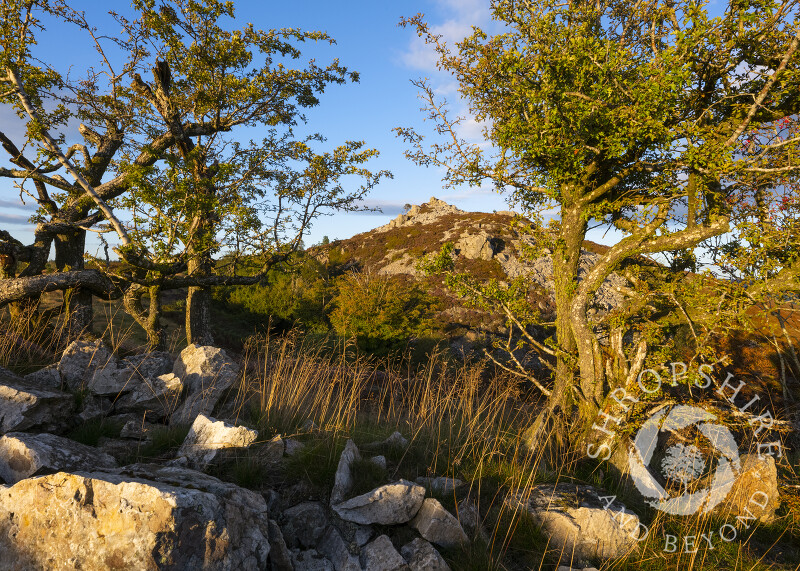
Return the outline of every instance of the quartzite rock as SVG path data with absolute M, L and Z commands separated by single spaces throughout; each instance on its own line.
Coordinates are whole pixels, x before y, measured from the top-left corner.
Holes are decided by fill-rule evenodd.
M 100 340 L 92 342 L 76 340 L 66 348 L 58 364 L 58 369 L 62 380 L 70 390 L 75 390 L 81 388 L 90 380 L 97 369 L 112 366 L 116 369 L 116 360 Z
M 183 381 L 187 393 L 185 402 L 173 413 L 170 422 L 174 424 L 187 424 L 192 423 L 198 414 L 210 415 L 222 395 L 237 379 L 239 374 L 239 368 L 227 353 L 222 349 L 210 346 L 190 345 L 181 352 L 174 365 L 172 373 Z
M 15 431 L 22 431 L 34 428 L 55 432 L 59 432 L 69 425 L 75 407 L 75 400 L 72 395 L 60 391 L 40 388 L 19 380 L 16 376 L 11 378 L 0 376 L 0 434 Z
M 577 561 L 598 557 L 608 559 L 624 556 L 636 548 L 640 531 L 639 518 L 611 495 L 602 495 L 589 485 L 559 484 L 535 486 L 528 495 L 521 492 L 511 493 L 505 503 L 510 509 L 524 509 L 539 523 L 550 538 L 551 545 L 560 550 L 566 559 Z
M 0 475 L 8 484 L 13 484 L 31 476 L 62 471 L 70 471 L 98 469 L 104 470 L 116 468 L 117 464 L 113 458 L 97 449 L 65 438 L 46 433 L 40 434 L 10 433 L 0 438 Z
M 185 457 L 192 466 L 202 468 L 213 462 L 220 450 L 228 448 L 246 448 L 255 441 L 258 435 L 257 431 L 241 426 L 237 427 L 199 414 L 195 420 L 187 436 L 177 454 L 178 457 Z
M 136 465 L 111 473 L 89 472 L 56 474 L 24 480 L 0 493 L 0 570 L 80 568 L 85 571 L 116 569 L 201 569 L 210 570 L 265 569 L 269 552 L 267 507 L 260 495 L 191 470 Z
M 358 449 L 352 440 L 348 439 L 339 461 L 335 475 L 334 484 L 331 492 L 330 501 L 331 504 L 337 504 L 342 502 L 351 490 L 353 485 L 353 479 L 351 467 L 354 461 L 362 459 Z
M 24 380 L 28 385 L 48 389 L 53 389 L 60 390 L 62 382 L 60 373 L 58 371 L 58 364 L 53 364 L 24 376 Z
M 344 520 L 366 525 L 376 524 L 391 525 L 406 523 L 414 517 L 422 505 L 425 493 L 424 488 L 406 480 L 386 485 L 377 488 L 367 493 L 350 499 L 342 503 L 333 506 L 334 511 Z
M 438 500 L 431 498 L 426 498 L 421 508 L 409 525 L 418 531 L 423 538 L 442 547 L 451 548 L 467 543 L 468 539 L 458 520 L 443 507 Z
M 408 563 L 410 571 L 451 571 L 450 567 L 436 549 L 428 542 L 421 538 L 417 538 L 412 541 L 401 548 L 401 554 Z
M 174 360 L 168 352 L 164 351 L 153 351 L 155 352 L 145 353 L 128 357 L 123 360 L 123 365 L 134 370 L 137 375 L 143 379 L 158 377 L 173 371 L 174 364 Z
M 371 571 L 408 571 L 409 568 L 406 562 L 399 552 L 395 549 L 389 537 L 385 535 L 381 535 L 363 548 L 360 554 L 360 559 L 362 567 Z
M 184 385 L 180 378 L 171 373 L 166 373 L 159 376 L 141 379 L 137 378 L 131 384 L 131 391 L 116 401 L 115 407 L 118 412 L 126 412 L 144 415 L 151 421 L 159 421 L 169 416 L 178 406 L 181 393 Z

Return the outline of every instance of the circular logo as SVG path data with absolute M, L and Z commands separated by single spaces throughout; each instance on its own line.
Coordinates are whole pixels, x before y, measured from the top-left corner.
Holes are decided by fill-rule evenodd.
M 679 405 L 657 411 L 639 429 L 629 454 L 629 468 L 636 487 L 645 498 L 648 504 L 661 511 L 675 515 L 688 515 L 699 512 L 707 513 L 723 500 L 733 485 L 736 476 L 741 469 L 737 445 L 730 431 L 724 426 L 714 423 L 716 416 L 700 408 L 684 405 Z M 671 442 L 660 461 L 660 472 L 665 483 L 671 482 L 685 493 L 678 496 L 671 495 L 654 475 L 655 470 L 650 464 L 659 464 L 653 460 L 661 436 L 673 440 L 681 434 L 696 429 L 698 437 L 706 438 L 712 449 L 708 461 L 700 448 L 693 443 Z M 699 489 L 692 489 L 708 482 L 701 478 L 712 461 L 716 459 L 716 468 L 709 484 Z

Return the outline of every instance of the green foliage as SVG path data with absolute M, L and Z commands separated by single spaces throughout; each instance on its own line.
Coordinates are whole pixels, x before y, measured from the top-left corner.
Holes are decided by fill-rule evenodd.
M 338 295 L 335 301 L 335 307 L 330 316 L 330 322 L 337 334 L 344 337 L 354 337 L 361 349 L 378 354 L 383 354 L 403 348 L 410 339 L 432 335 L 435 327 L 432 316 L 439 302 L 416 283 L 404 283 L 400 278 L 366 273 L 350 273 L 337 280 Z

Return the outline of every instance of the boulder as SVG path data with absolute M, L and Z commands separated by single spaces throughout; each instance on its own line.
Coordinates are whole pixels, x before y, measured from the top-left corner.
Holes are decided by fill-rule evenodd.
M 741 468 L 735 479 L 731 488 L 725 498 L 712 512 L 723 517 L 738 517 L 744 526 L 754 520 L 768 524 L 774 520 L 775 513 L 780 504 L 777 476 L 777 471 L 774 458 L 770 455 L 742 454 L 740 458 Z
M 282 517 L 282 527 L 284 538 L 290 547 L 297 547 L 310 548 L 316 546 L 323 534 L 328 524 L 323 506 L 318 502 L 304 502 L 283 511 Z
M 125 439 L 132 439 L 146 441 L 152 440 L 153 430 L 159 426 L 139 419 L 131 419 L 124 424 L 120 432 L 119 437 Z
M 436 549 L 428 542 L 421 538 L 417 538 L 402 547 L 400 552 L 408 564 L 410 571 L 451 571 L 449 566 Z
M 130 391 L 115 402 L 115 409 L 119 412 L 134 413 L 144 415 L 152 421 L 158 421 L 168 417 L 178 407 L 180 398 L 184 385 L 180 378 L 171 373 L 166 373 L 159 376 L 140 379 L 136 376 L 134 382 L 130 383 Z
M 385 456 L 381 455 L 377 455 L 369 458 L 369 462 L 377 466 L 383 470 L 387 470 L 387 461 Z
M 228 448 L 246 448 L 255 441 L 258 435 L 257 431 L 241 426 L 237 427 L 202 415 L 197 416 L 186 438 L 178 451 L 177 456 L 186 458 L 190 466 L 202 468 L 214 461 L 220 450 Z
M 401 555 L 394 547 L 390 539 L 385 535 L 381 535 L 361 549 L 360 557 L 360 561 L 363 568 L 372 571 L 408 571 L 409 567 L 404 559 Z
M 71 471 L 93 469 L 103 470 L 116 468 L 117 464 L 113 458 L 97 449 L 62 437 L 45 433 L 40 434 L 8 433 L 0 439 L 0 475 L 8 484 L 14 484 L 28 477 L 62 471 Z
M 268 523 L 270 550 L 269 557 L 270 571 L 293 571 L 291 555 L 285 543 L 281 529 L 275 521 L 270 519 Z
M 491 260 L 495 253 L 491 238 L 485 231 L 478 234 L 463 237 L 456 243 L 455 247 L 461 255 L 468 259 L 476 259 Z
M 409 525 L 418 531 L 423 538 L 433 543 L 446 548 L 453 548 L 467 543 L 468 539 L 458 520 L 443 507 L 438 500 L 431 498 L 426 498 L 418 512 Z
M 416 483 L 432 490 L 433 492 L 441 494 L 452 494 L 455 489 L 463 485 L 461 480 L 444 477 L 420 477 L 416 479 Z
M 468 497 L 460 501 L 457 505 L 457 517 L 462 527 L 469 538 L 474 539 L 480 538 L 488 543 L 489 538 L 483 526 L 478 504 Z
M 174 424 L 191 424 L 198 414 L 210 415 L 222 395 L 237 379 L 239 374 L 239 368 L 228 354 L 222 349 L 210 346 L 190 345 L 182 351 L 173 368 L 173 374 L 182 380 L 186 389 L 186 400 L 171 416 L 170 422 Z
M 381 486 L 365 494 L 350 499 L 342 503 L 333 506 L 334 511 L 344 520 L 365 525 L 379 524 L 384 525 L 392 525 L 406 523 L 414 517 L 423 503 L 425 492 L 424 488 L 406 480 L 401 480 L 397 482 Z
M 332 526 L 328 526 L 319 541 L 317 546 L 317 550 L 333 563 L 335 571 L 361 571 L 361 567 L 358 557 L 350 553 L 338 530 Z
M 304 550 L 294 549 L 291 553 L 294 571 L 335 571 L 334 565 L 326 558 L 315 549 Z
M 133 389 L 137 377 L 133 368 L 129 367 L 120 367 L 117 362 L 111 362 L 106 366 L 95 370 L 88 382 L 88 388 L 93 394 L 103 396 L 115 396 L 121 393 L 129 391 Z
M 55 569 L 78 568 L 88 571 L 113 569 L 194 569 L 221 570 L 266 568 L 269 552 L 267 508 L 260 495 L 191 470 L 142 465 L 136 465 L 111 473 L 92 472 L 60 473 L 24 480 L 0 493 L 0 569 Z
M 174 364 L 174 360 L 168 351 L 154 351 L 153 352 L 145 353 L 128 357 L 122 360 L 124 366 L 133 370 L 139 378 L 144 379 L 155 378 L 173 371 Z
M 75 400 L 72 395 L 52 389 L 45 389 L 31 385 L 15 377 L 10 378 L 0 375 L 0 434 L 15 431 L 22 431 L 34 428 L 58 433 L 69 425 L 75 409 Z
M 305 448 L 305 444 L 302 442 L 292 438 L 288 438 L 284 440 L 285 448 L 285 454 L 290 457 L 294 456 L 301 452 Z
M 353 478 L 351 468 L 353 462 L 362 459 L 358 449 L 352 440 L 348 439 L 339 461 L 335 475 L 333 488 L 331 492 L 330 501 L 331 504 L 337 504 L 342 502 L 352 489 L 353 483 Z
M 53 389 L 60 390 L 62 385 L 61 376 L 58 370 L 58 364 L 53 364 L 39 370 L 25 375 L 24 379 L 27 384 L 31 386 L 47 389 Z
M 550 544 L 561 551 L 567 559 L 578 561 L 598 557 L 604 559 L 621 557 L 631 552 L 636 548 L 640 530 L 639 517 L 610 495 L 602 495 L 591 486 L 573 484 L 538 485 L 528 493 L 516 492 L 510 493 L 505 502 L 509 508 L 526 512 L 541 525 L 543 530 L 550 538 Z
M 386 447 L 404 449 L 409 445 L 409 442 L 400 432 L 396 431 L 390 435 L 383 443 Z
M 58 364 L 57 368 L 62 380 L 70 390 L 77 390 L 89 382 L 97 369 L 109 366 L 116 368 L 116 359 L 99 339 L 93 342 L 76 340 L 66 348 Z

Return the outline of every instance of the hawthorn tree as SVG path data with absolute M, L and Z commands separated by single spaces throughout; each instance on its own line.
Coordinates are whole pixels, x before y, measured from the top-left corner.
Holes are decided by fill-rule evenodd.
M 553 224 L 552 247 L 556 310 L 555 373 L 546 407 L 533 430 L 534 440 L 554 431 L 560 442 L 582 440 L 611 391 L 632 379 L 610 377 L 588 309 L 594 293 L 612 271 L 635 256 L 692 249 L 704 241 L 728 232 L 737 190 L 757 176 L 763 189 L 779 184 L 782 176 L 798 170 L 798 137 L 782 137 L 781 124 L 800 109 L 797 2 L 773 0 L 737 0 L 729 2 L 720 17 L 710 17 L 705 2 L 650 0 L 635 3 L 612 0 L 593 2 L 498 0 L 492 3 L 494 17 L 507 31 L 491 37 L 479 28 L 452 49 L 428 27 L 421 15 L 404 21 L 437 50 L 439 67 L 452 74 L 491 148 L 468 143 L 458 133 L 458 124 L 427 80 L 417 81 L 428 116 L 443 137 L 429 145 L 414 128 L 397 129 L 413 148 L 406 154 L 419 164 L 444 167 L 446 184 L 479 184 L 488 181 L 528 212 L 554 207 L 558 214 Z M 581 248 L 590 224 L 610 226 L 625 236 L 605 252 L 579 281 L 578 272 Z M 746 152 L 751 132 L 770 132 L 775 135 L 754 153 Z
M 237 31 L 227 27 L 234 14 L 233 2 L 179 0 L 160 2 L 135 0 L 136 19 L 112 13 L 123 29 L 123 39 L 109 40 L 62 0 L 8 2 L 4 29 L 3 102 L 13 105 L 28 126 L 26 146 L 45 160 L 36 163 L 2 140 L 18 169 L 0 169 L 0 175 L 15 179 L 23 192 L 32 179 L 41 205 L 41 245 L 25 246 L 4 233 L 5 248 L 32 259 L 33 251 L 45 262 L 50 245 L 46 238 L 63 234 L 69 261 L 56 250 L 58 275 L 34 278 L 42 269 L 30 264 L 21 276 L 0 281 L 0 304 L 44 291 L 79 287 L 81 311 L 72 310 L 75 333 L 91 324 L 91 292 L 125 296 L 126 307 L 147 330 L 151 346 L 158 346 L 158 295 L 162 289 L 188 287 L 187 330 L 189 342 L 210 343 L 209 286 L 256 283 L 268 268 L 298 248 L 313 219 L 324 213 L 358 208 L 357 202 L 387 172 L 372 173 L 360 166 L 378 152 L 349 141 L 328 152 L 315 152 L 312 144 L 324 142 L 318 134 L 297 140 L 292 130 L 306 121 L 301 110 L 318 104 L 318 97 L 328 85 L 359 79 L 336 61 L 324 67 L 310 61 L 304 68 L 288 65 L 302 56 L 295 44 L 307 41 L 334 42 L 325 33 L 291 29 L 262 31 L 249 24 Z M 68 81 L 52 69 L 33 66 L 31 51 L 42 14 L 71 22 L 94 40 L 102 62 L 80 82 Z M 102 220 L 108 223 L 100 232 L 114 231 L 121 245 L 116 250 L 126 266 L 115 275 L 83 270 L 85 231 Z M 213 256 L 228 246 L 227 255 L 261 255 L 264 270 L 256 275 L 239 275 L 234 266 L 219 272 Z M 82 122 L 80 132 L 86 143 L 67 147 L 66 137 L 49 133 L 76 118 Z M 261 128 L 267 134 L 259 143 L 241 139 L 247 128 Z M 351 178 L 363 178 L 365 183 L 346 191 Z M 108 43 L 117 48 L 121 64 L 109 53 Z M 152 299 L 146 311 L 141 301 L 146 291 Z M 48 186 L 65 192 L 48 195 Z M 54 172 L 63 169 L 72 182 Z

